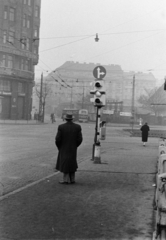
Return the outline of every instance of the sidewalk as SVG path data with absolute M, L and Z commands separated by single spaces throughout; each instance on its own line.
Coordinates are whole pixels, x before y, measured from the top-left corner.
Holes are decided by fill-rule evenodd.
M 3 119 L 5 120 L 1 119 L 0 120 L 0 124 L 44 124 L 36 120 L 7 120 Z
M 0 124 L 17 124 L 15 125 L 19 124 L 22 125 L 26 124 L 24 125 L 29 125 L 34 124 L 32 125 L 39 124 L 52 124 L 50 118 L 51 117 L 46 116 L 44 120 L 44 123 L 41 122 L 37 120 L 31 119 L 33 120 L 16 120 L 4 119 L 0 119 Z M 62 120 L 58 118 L 57 118 L 55 123 L 53 124 L 56 124 L 56 122 L 60 123 L 58 122 L 62 123 Z
M 45 115 L 44 123 L 41 123 L 40 121 L 32 119 L 26 120 L 20 119 L 16 120 L 6 119 L 0 119 L 0 124 L 18 124 L 22 125 L 31 124 L 29 125 L 34 124 L 32 125 L 36 124 L 40 124 L 51 123 L 50 116 L 46 115 Z
M 76 174 L 76 184 L 70 185 L 62 185 L 57 182 L 62 179 L 61 173 L 56 173 L 51 177 L 6 198 L 0 202 L 0 240 L 9 239 L 17 240 L 32 239 L 75 239 L 102 239 L 100 240 L 109 239 L 131 239 L 135 240 L 151 239 L 153 231 L 153 204 L 154 190 L 152 187 L 155 178 L 157 154 L 157 140 L 153 138 L 147 147 L 143 147 L 140 143 L 140 139 L 128 137 L 128 141 L 122 140 L 118 142 L 118 138 L 115 137 L 114 142 L 102 142 L 101 160 L 101 164 L 95 164 L 89 158 L 79 163 L 79 168 Z

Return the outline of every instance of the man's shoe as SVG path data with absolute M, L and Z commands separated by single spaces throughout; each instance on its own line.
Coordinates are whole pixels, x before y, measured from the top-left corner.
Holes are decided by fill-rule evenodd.
M 69 183 L 74 184 L 75 184 L 75 181 L 72 181 Z
M 68 184 L 68 182 L 63 181 L 59 181 L 60 184 Z

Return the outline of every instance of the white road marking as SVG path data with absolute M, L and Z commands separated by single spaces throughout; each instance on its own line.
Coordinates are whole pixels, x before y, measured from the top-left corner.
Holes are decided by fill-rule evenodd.
M 17 189 L 9 193 L 5 194 L 5 195 L 0 197 L 0 201 L 1 201 L 13 195 L 26 189 L 39 183 L 58 174 L 59 172 L 60 171 L 56 172 L 43 178 L 36 181 L 32 183 L 28 184 L 27 185 Z
M 7 176 L 5 177 L 13 180 L 21 179 L 21 177 L 15 176 Z

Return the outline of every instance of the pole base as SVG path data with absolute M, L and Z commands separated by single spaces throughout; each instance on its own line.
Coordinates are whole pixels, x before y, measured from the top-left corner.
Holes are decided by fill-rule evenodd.
M 94 161 L 92 161 L 96 164 L 101 164 L 101 158 L 99 157 L 94 157 Z
M 99 164 L 101 163 L 100 150 L 100 145 L 95 145 L 94 154 L 94 163 Z

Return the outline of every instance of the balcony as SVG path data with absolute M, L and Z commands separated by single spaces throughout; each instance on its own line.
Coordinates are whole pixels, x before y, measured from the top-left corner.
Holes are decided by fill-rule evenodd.
M 6 67 L 0 67 L 0 74 L 5 75 L 7 75 L 11 77 L 17 77 L 29 79 L 33 80 L 34 76 L 34 73 L 29 71 L 14 69 Z
M 38 61 L 38 55 L 31 53 L 31 52 L 19 49 L 17 49 L 13 47 L 6 46 L 0 45 L 0 52 L 3 52 L 11 54 L 20 56 L 25 57 L 31 59 L 33 59 L 33 61 L 36 65 Z

